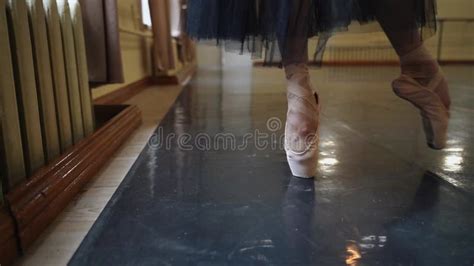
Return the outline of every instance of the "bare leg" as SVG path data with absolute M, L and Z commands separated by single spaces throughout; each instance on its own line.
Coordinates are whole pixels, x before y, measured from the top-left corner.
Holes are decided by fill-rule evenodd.
M 308 18 L 304 15 L 309 11 L 311 0 L 294 0 L 289 23 L 289 27 L 287 39 L 280 41 L 280 45 L 282 54 L 282 58 L 288 84 L 287 88 L 288 108 L 286 128 L 285 146 L 290 167 L 294 176 L 305 178 L 315 177 L 317 165 L 317 132 L 319 124 L 319 112 L 317 98 L 311 83 L 307 64 L 308 58 Z

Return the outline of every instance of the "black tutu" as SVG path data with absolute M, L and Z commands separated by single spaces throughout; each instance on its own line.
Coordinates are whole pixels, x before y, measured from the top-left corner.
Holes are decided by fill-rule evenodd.
M 327 39 L 335 32 L 347 31 L 350 24 L 354 21 L 365 24 L 375 21 L 384 22 L 382 26 L 385 31 L 397 31 L 418 30 L 420 38 L 426 38 L 433 35 L 436 30 L 436 0 L 188 0 L 187 9 L 186 31 L 190 37 L 198 41 L 207 40 L 213 40 L 216 44 L 225 46 L 226 50 L 252 53 L 254 57 L 263 58 L 265 63 L 278 63 L 287 51 L 286 40 L 294 38 L 306 39 L 314 37 L 319 37 L 319 44 L 314 54 L 315 60 L 321 59 Z

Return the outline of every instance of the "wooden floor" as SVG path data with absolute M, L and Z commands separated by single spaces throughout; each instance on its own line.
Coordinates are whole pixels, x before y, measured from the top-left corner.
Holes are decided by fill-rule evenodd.
M 135 104 L 139 106 L 143 115 L 143 124 L 125 144 L 109 163 L 97 176 L 76 198 L 27 252 L 23 258 L 19 261 L 18 265 L 30 265 L 35 266 L 42 265 L 66 265 L 101 212 L 131 167 L 153 133 L 156 126 L 161 120 L 182 90 L 180 86 L 151 86 L 127 102 L 129 104 Z

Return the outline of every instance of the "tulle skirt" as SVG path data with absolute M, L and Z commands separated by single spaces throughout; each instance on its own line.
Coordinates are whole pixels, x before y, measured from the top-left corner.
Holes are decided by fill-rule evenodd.
M 290 42 L 306 41 L 310 38 L 317 37 L 319 41 L 314 56 L 315 60 L 321 59 L 327 41 L 334 33 L 348 30 L 350 24 L 355 21 L 365 25 L 378 20 L 385 32 L 417 31 L 419 38 L 426 38 L 433 35 L 436 30 L 436 0 L 188 0 L 187 7 L 186 31 L 191 38 L 200 41 L 206 40 L 216 44 L 224 46 L 226 50 L 251 53 L 255 58 L 263 58 L 265 63 L 275 63 L 280 62 L 282 57 L 288 56 L 291 46 Z

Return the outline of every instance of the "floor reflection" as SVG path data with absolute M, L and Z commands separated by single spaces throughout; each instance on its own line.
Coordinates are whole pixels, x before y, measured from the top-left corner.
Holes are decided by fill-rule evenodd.
M 286 236 L 288 240 L 288 249 L 292 251 L 288 253 L 293 257 L 288 260 L 294 264 L 295 262 L 302 263 L 309 265 L 313 264 L 312 259 L 315 247 L 314 238 L 312 229 L 314 225 L 313 217 L 318 214 L 316 209 L 315 211 L 315 182 L 311 179 L 307 179 L 291 178 L 283 200 L 282 209 L 283 222 L 285 226 Z
M 260 146 L 250 140 L 245 149 L 183 149 L 174 139 L 170 146 L 146 147 L 69 265 L 358 265 L 472 265 L 474 250 L 474 214 L 473 195 L 470 191 L 473 147 L 469 143 L 470 136 L 456 137 L 455 145 L 440 153 L 432 153 L 425 146 L 417 114 L 381 89 L 383 79 L 349 82 L 353 76 L 344 74 L 343 81 L 333 80 L 321 94 L 328 99 L 322 117 L 320 148 L 319 174 L 315 180 L 292 178 L 282 149 L 280 145 Z M 267 133 L 281 134 L 284 129 L 268 132 L 268 118 L 277 118 L 284 122 L 286 104 L 283 81 L 275 78 L 282 70 L 243 70 L 234 76 L 214 68 L 200 73 L 195 81 L 186 89 L 160 126 L 163 136 L 189 134 L 192 138 L 204 133 L 212 139 L 221 133 L 232 133 L 240 142 L 247 132 L 257 130 Z M 356 89 L 369 93 L 374 101 L 369 101 Z M 252 74 L 245 84 L 238 81 Z M 239 84 L 252 87 L 239 91 Z M 440 171 L 453 180 L 440 175 Z

